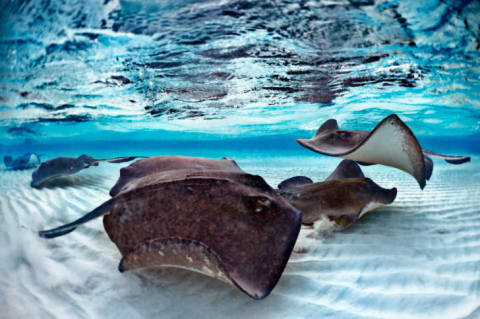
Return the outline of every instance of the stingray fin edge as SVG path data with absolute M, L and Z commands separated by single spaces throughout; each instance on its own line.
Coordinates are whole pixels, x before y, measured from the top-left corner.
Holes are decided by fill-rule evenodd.
M 401 169 L 402 170 L 413 176 L 419 185 L 419 187 L 423 190 L 426 185 L 426 170 L 425 165 L 424 154 L 422 149 L 416 137 L 409 127 L 401 120 L 397 114 L 391 114 L 378 123 L 376 126 L 360 144 L 348 153 L 348 155 L 358 150 L 367 143 L 371 140 L 374 135 L 385 126 L 389 124 L 400 127 L 405 135 L 405 136 L 409 138 L 410 145 L 415 151 L 414 153 L 410 153 L 409 157 L 414 154 L 418 157 L 419 161 L 415 163 L 412 163 L 413 172 L 411 172 Z
M 334 119 L 329 119 L 322 124 L 316 132 L 314 136 L 317 136 L 328 130 L 337 130 L 339 129 L 337 121 Z

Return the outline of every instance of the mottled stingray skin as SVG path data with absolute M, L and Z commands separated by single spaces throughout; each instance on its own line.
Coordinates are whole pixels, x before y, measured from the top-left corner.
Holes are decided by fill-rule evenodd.
M 40 188 L 47 182 L 54 179 L 62 176 L 71 175 L 91 166 L 98 166 L 98 163 L 104 161 L 112 163 L 120 163 L 130 161 L 141 156 L 120 157 L 108 159 L 95 159 L 87 155 L 82 155 L 76 158 L 66 157 L 58 157 L 42 163 L 32 174 L 31 187 Z
M 121 176 L 111 192 L 114 197 L 77 221 L 52 230 L 40 232 L 40 236 L 50 238 L 66 234 L 90 219 L 104 215 L 104 227 L 111 240 L 116 244 L 122 255 L 119 271 L 148 267 L 178 267 L 200 272 L 234 284 L 252 298 L 261 299 L 269 294 L 279 279 L 289 258 L 299 232 L 301 223 L 301 213 L 280 196 L 259 176 L 247 174 L 240 169 L 232 159 L 214 160 L 167 156 L 140 160 L 121 170 Z
M 230 172 L 244 173 L 239 167 L 234 160 L 226 158 L 219 160 L 214 160 L 210 159 L 180 156 L 159 156 L 137 161 L 128 166 L 121 169 L 119 179 L 109 192 L 112 197 L 117 195 L 122 192 L 160 182 L 177 179 L 182 179 L 191 174 L 195 174 L 199 175 L 209 172 L 215 172 L 216 176 Z
M 299 184 L 280 190 L 280 194 L 286 198 L 291 204 L 302 212 L 302 224 L 311 224 L 325 216 L 336 223 L 341 229 L 352 224 L 366 213 L 381 206 L 392 203 L 396 196 L 397 192 L 396 188 L 389 189 L 385 189 L 379 186 L 370 179 L 365 178 L 360 168 L 354 161 L 348 160 L 343 160 L 331 175 L 323 182 Z M 298 176 L 289 180 L 300 180 Z
M 320 126 L 313 138 L 309 139 L 297 139 L 297 142 L 303 146 L 321 154 L 353 160 L 363 165 L 381 164 L 401 169 L 414 177 L 423 190 L 432 173 L 433 167 L 433 162 L 428 156 L 440 157 L 453 164 L 461 164 L 469 161 L 470 157 L 444 155 L 428 151 L 421 148 L 417 139 L 405 123 L 396 115 L 392 114 L 381 121 L 371 132 L 355 130 L 339 130 L 336 119 L 330 119 Z

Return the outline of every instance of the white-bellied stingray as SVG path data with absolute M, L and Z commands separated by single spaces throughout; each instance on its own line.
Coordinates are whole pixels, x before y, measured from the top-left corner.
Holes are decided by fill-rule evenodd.
M 241 170 L 232 159 L 216 160 L 175 156 L 161 156 L 137 161 L 120 170 L 120 178 L 111 191 L 112 198 L 75 222 L 50 230 L 39 232 L 40 236 L 47 238 L 57 237 L 72 231 L 78 226 L 94 218 L 102 216 L 105 229 L 111 240 L 116 244 L 122 255 L 119 270 L 124 271 L 137 268 L 154 267 L 179 267 L 202 273 L 232 283 L 254 299 L 261 299 L 268 295 L 279 279 L 292 251 L 301 226 L 301 212 L 294 208 L 259 176 L 247 174 Z
M 278 185 L 279 193 L 285 198 L 296 208 L 302 211 L 302 223 L 307 225 L 312 224 L 323 217 L 326 217 L 337 224 L 341 228 L 351 225 L 366 213 L 371 211 L 381 206 L 392 203 L 396 196 L 397 192 L 396 188 L 389 189 L 385 189 L 379 186 L 370 179 L 365 178 L 359 166 L 354 161 L 348 160 L 343 160 L 329 177 L 323 182 L 313 183 L 309 178 L 302 176 L 293 177 L 284 181 Z
M 5 156 L 4 159 L 4 163 L 6 167 L 7 168 L 13 170 L 20 170 L 34 168 L 39 166 L 41 162 L 40 157 L 38 154 L 29 152 L 22 155 L 14 159 L 10 156 Z
M 353 160 L 363 165 L 381 164 L 394 167 L 407 172 L 415 178 L 423 190 L 432 173 L 433 167 L 433 161 L 427 156 L 433 156 L 441 158 L 452 164 L 460 164 L 470 161 L 470 157 L 444 155 L 423 150 L 414 134 L 397 115 L 392 114 L 381 121 L 371 132 L 355 130 L 339 130 L 336 119 L 331 119 L 323 123 L 311 139 L 296 139 L 303 146 L 321 154 Z
M 98 166 L 98 163 L 103 161 L 113 163 L 119 163 L 131 161 L 137 158 L 144 158 L 144 156 L 139 156 L 119 157 L 107 159 L 95 159 L 87 155 L 82 155 L 76 158 L 68 157 L 59 157 L 43 162 L 32 174 L 31 187 L 39 188 L 47 182 L 59 177 L 75 174 L 81 170 L 93 166 Z

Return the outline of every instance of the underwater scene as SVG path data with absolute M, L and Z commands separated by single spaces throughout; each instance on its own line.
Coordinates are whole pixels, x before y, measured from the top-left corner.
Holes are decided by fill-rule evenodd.
M 476 0 L 107 0 L 0 0 L 0 318 L 423 318 L 480 318 L 480 1 Z

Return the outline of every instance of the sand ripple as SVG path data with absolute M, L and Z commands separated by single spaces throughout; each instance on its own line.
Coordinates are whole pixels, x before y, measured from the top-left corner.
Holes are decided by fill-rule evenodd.
M 108 164 L 90 169 L 57 186 L 38 190 L 28 187 L 31 172 L 1 172 L 0 194 L 0 307 L 7 318 L 183 318 L 187 317 L 206 318 L 299 318 L 474 318 L 480 315 L 480 182 L 475 174 L 479 171 L 478 159 L 462 167 L 450 167 L 438 162 L 432 179 L 424 191 L 420 191 L 414 180 L 402 172 L 382 167 L 367 167 L 364 172 L 384 187 L 398 187 L 398 197 L 394 204 L 367 216 L 356 225 L 342 232 L 334 233 L 320 232 L 316 229 L 303 229 L 297 244 L 307 251 L 293 255 L 281 280 L 270 296 L 262 301 L 254 301 L 229 285 L 200 275 L 179 270 L 148 271 L 120 274 L 117 270 L 119 253 L 104 231 L 100 219 L 88 224 L 69 235 L 52 240 L 41 239 L 36 234 L 38 230 L 56 226 L 77 218 L 109 198 L 108 191 L 118 175 L 118 166 Z M 285 158 L 278 167 L 271 159 L 237 161 L 245 170 L 262 175 L 273 185 L 292 175 L 304 174 L 319 180 L 324 178 L 337 162 L 333 160 L 321 161 L 327 165 L 318 168 L 318 160 L 305 159 L 305 164 L 296 171 L 292 170 L 298 160 Z

